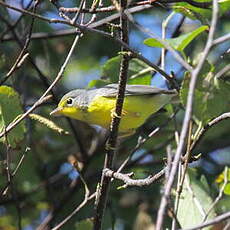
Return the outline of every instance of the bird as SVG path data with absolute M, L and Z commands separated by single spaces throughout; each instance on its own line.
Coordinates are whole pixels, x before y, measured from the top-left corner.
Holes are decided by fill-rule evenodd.
M 52 111 L 49 115 L 58 116 L 62 115 L 85 122 L 91 125 L 97 125 L 105 129 L 109 129 L 112 118 L 114 115 L 116 100 L 116 96 L 118 92 L 118 84 L 110 84 L 100 88 L 88 89 L 76 89 L 67 93 L 63 96 L 58 104 L 57 108 Z M 165 105 L 169 103 L 173 97 L 178 94 L 176 90 L 168 90 L 146 85 L 126 85 L 124 100 L 120 124 L 119 127 L 118 134 L 122 136 L 129 136 L 136 132 L 136 129 L 143 125 L 148 118 L 159 110 Z

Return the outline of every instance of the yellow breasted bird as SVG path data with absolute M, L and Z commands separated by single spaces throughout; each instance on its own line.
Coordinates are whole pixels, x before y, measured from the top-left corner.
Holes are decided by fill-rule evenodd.
M 57 108 L 49 114 L 57 116 L 62 115 L 85 122 L 89 124 L 98 125 L 104 128 L 108 129 L 115 109 L 116 97 L 118 90 L 118 84 L 112 84 L 96 89 L 79 89 L 73 90 L 63 96 L 59 103 Z M 173 96 L 174 96 L 178 93 L 174 90 L 167 90 L 145 85 L 127 85 L 126 88 L 121 120 L 119 128 L 119 135 L 130 135 L 134 133 L 136 129 L 142 125 L 150 115 L 156 112 L 166 104 L 170 102 Z

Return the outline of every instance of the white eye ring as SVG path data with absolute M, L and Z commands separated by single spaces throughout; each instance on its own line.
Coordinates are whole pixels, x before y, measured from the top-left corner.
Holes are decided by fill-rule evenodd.
M 73 104 L 73 99 L 72 98 L 68 98 L 66 102 L 67 105 L 70 106 Z

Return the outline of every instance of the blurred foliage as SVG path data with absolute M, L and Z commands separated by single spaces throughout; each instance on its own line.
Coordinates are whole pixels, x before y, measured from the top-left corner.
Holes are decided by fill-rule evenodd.
M 19 221 L 24 229 L 36 229 L 50 213 L 54 212 L 49 224 L 50 228 L 55 226 L 73 211 L 84 200 L 84 190 L 78 174 L 71 164 L 71 158 L 76 158 L 81 166 L 83 175 L 89 187 L 90 193 L 94 192 L 100 179 L 104 159 L 106 132 L 98 127 L 93 127 L 78 121 L 72 121 L 72 126 L 66 118 L 50 118 L 50 113 L 64 93 L 74 88 L 90 88 L 118 82 L 120 59 L 125 53 L 121 53 L 119 44 L 95 32 L 87 32 L 80 39 L 62 78 L 53 90 L 53 99 L 37 107 L 32 114 L 1 139 L 0 148 L 0 229 L 7 230 L 19 229 Z M 53 32 L 64 32 L 74 28 L 60 23 L 54 24 L 35 19 L 33 35 L 48 35 L 43 39 L 32 39 L 27 50 L 31 54 L 20 67 L 16 69 L 6 82 L 0 86 L 0 132 L 32 106 L 44 92 L 57 75 L 69 51 L 75 35 L 51 36 Z M 170 105 L 150 117 L 146 123 L 132 136 L 120 142 L 115 167 L 119 166 L 140 141 L 140 138 L 144 138 L 156 128 L 161 127 L 160 131 L 142 145 L 133 155 L 124 172 L 135 172 L 135 178 L 144 178 L 159 171 L 165 166 L 167 147 L 171 146 L 173 155 L 177 146 L 177 138 L 175 138 L 175 130 L 180 131 L 183 119 L 191 75 L 175 61 L 171 53 L 166 52 L 165 69 L 168 74 L 173 73 L 180 86 L 180 94 L 177 102 Z M 188 165 L 194 168 L 188 170 L 185 185 L 179 200 L 178 219 L 183 228 L 200 223 L 203 217 L 198 205 L 206 211 L 221 191 L 223 183 L 223 168 L 230 165 L 229 120 L 225 120 L 209 130 L 193 151 L 194 156 L 201 153 L 201 159 Z M 171 12 L 175 12 L 166 29 L 166 41 L 187 61 L 194 66 L 198 63 L 206 41 L 210 23 L 212 10 L 199 8 L 183 2 L 173 4 L 156 5 L 150 9 L 135 13 L 134 18 L 140 24 L 160 36 L 163 22 Z M 103 229 L 125 229 L 129 230 L 154 229 L 157 213 L 164 184 L 164 179 L 147 187 L 133 187 L 117 190 L 123 184 L 115 179 L 112 183 Z M 213 118 L 229 111 L 230 101 L 230 72 L 226 73 L 218 79 L 214 76 L 230 63 L 229 42 L 213 47 L 199 75 L 194 97 L 193 136 Z M 24 15 L 16 25 L 13 34 L 2 18 L 9 21 L 12 29 L 19 18 L 19 14 L 0 6 L 0 83 L 14 64 L 21 50 L 21 45 L 26 39 L 32 17 Z M 132 57 L 130 62 L 128 83 L 160 86 L 166 88 L 169 84 L 143 61 Z M 135 49 L 150 60 L 159 63 L 162 44 L 155 38 L 140 32 L 134 25 L 130 25 L 130 42 Z M 62 229 L 91 229 L 94 212 L 94 200 L 90 200 Z M 215 39 L 230 32 L 230 0 L 220 0 L 220 8 L 219 21 L 216 28 Z M 229 174 L 225 188 L 220 200 L 208 217 L 210 219 L 216 215 L 226 212 L 230 209 Z M 38 6 L 37 13 L 50 18 L 60 18 L 57 8 L 48 1 L 42 1 Z M 97 28 L 112 33 L 115 37 L 119 35 L 119 29 L 115 24 L 119 23 L 118 19 Z M 64 7 L 76 7 L 76 1 L 63 1 L 56 2 Z M 96 20 L 100 20 L 117 12 L 117 11 L 98 13 Z M 20 2 L 27 6 L 29 1 L 11 1 L 5 1 L 20 8 Z M 166 215 L 165 228 L 171 226 L 171 217 Z M 7 175 L 10 171 L 12 183 L 9 187 Z M 181 27 L 177 29 L 183 15 L 186 17 Z M 85 14 L 85 22 L 91 18 L 91 14 Z M 106 0 L 103 6 L 109 6 L 112 1 Z M 92 1 L 86 1 L 86 7 L 91 7 Z M 88 152 L 88 159 L 84 158 L 83 152 Z M 69 17 L 73 17 L 75 13 L 65 13 Z M 199 204 L 194 202 L 194 194 Z M 168 119 L 175 113 L 174 119 Z M 172 37 L 175 30 L 177 35 Z M 173 202 L 176 196 L 172 196 Z

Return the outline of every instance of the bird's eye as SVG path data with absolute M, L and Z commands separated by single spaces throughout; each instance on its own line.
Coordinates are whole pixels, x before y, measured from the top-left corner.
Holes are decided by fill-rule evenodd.
M 67 104 L 68 105 L 72 105 L 73 101 L 72 97 L 71 99 L 70 97 L 69 100 L 68 98 L 66 102 Z

